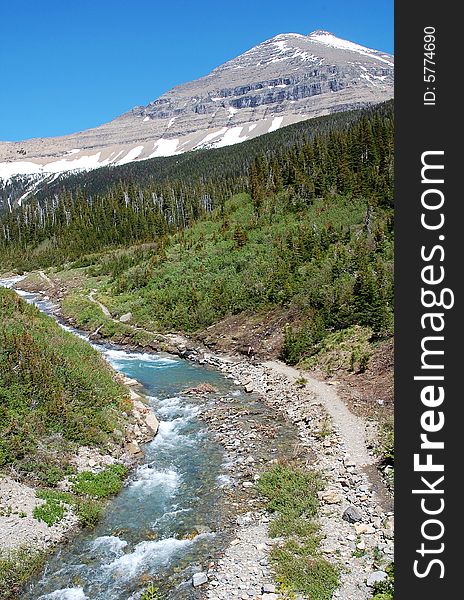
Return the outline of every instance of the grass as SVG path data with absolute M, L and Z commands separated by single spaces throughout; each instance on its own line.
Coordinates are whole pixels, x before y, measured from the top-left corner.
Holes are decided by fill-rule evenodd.
M 21 548 L 16 550 L 6 551 L 0 554 L 0 598 L 3 600 L 16 600 L 22 587 L 28 580 L 31 577 L 41 569 L 45 559 L 46 553 L 42 551 Z
M 65 318 L 70 319 L 81 329 L 93 332 L 97 330 L 104 338 L 111 340 L 116 343 L 122 343 L 129 342 L 134 345 L 142 347 L 154 346 L 159 347 L 162 339 L 152 332 L 139 329 L 135 329 L 129 325 L 116 321 L 106 316 L 98 305 L 87 298 L 85 294 L 86 290 L 79 289 L 74 291 L 66 296 L 62 301 L 62 313 Z
M 370 341 L 374 332 L 369 328 L 355 325 L 346 329 L 330 333 L 323 338 L 315 347 L 315 353 L 310 357 L 303 360 L 299 366 L 302 368 L 310 370 L 317 367 L 330 376 L 335 372 L 340 370 L 348 372 L 360 373 L 365 371 L 372 353 L 372 345 Z
M 92 527 L 96 526 L 100 519 L 103 511 L 103 503 L 94 499 L 81 499 L 77 502 L 75 510 L 81 524 L 85 527 Z
M 2 435 L 0 442 L 0 467 L 13 467 L 15 471 L 44 485 L 54 485 L 70 472 L 70 458 L 77 445 L 103 446 L 113 441 L 112 434 L 115 428 L 121 429 L 123 418 L 121 414 L 128 400 L 126 388 L 115 380 L 114 373 L 98 351 L 76 336 L 63 330 L 53 319 L 27 303 L 10 290 L 0 289 L 0 428 Z
M 140 600 L 161 600 L 161 597 L 159 593 L 159 589 L 156 587 L 154 583 L 150 583 L 148 586 L 142 593 Z
M 281 542 L 274 547 L 271 553 L 271 559 L 277 579 L 283 591 L 307 594 L 313 600 L 330 600 L 339 583 L 339 569 L 321 556 L 318 550 L 321 536 L 317 522 L 318 504 L 317 492 L 323 488 L 323 481 L 318 473 L 304 470 L 297 466 L 289 464 L 277 464 L 261 476 L 258 482 L 258 490 L 267 499 L 266 506 L 267 510 L 274 513 L 275 517 L 270 526 L 270 536 L 282 538 Z
M 43 521 L 51 526 L 63 519 L 69 509 L 73 508 L 80 521 L 81 525 L 92 527 L 98 523 L 104 507 L 103 500 L 117 494 L 121 489 L 128 470 L 125 466 L 118 464 L 109 466 L 97 473 L 86 471 L 79 473 L 71 478 L 72 492 L 64 492 L 52 489 L 41 489 L 36 492 L 37 497 L 44 500 L 44 503 L 34 508 L 33 515 L 36 519 Z
M 51 526 L 62 520 L 68 510 L 75 501 L 73 495 L 66 492 L 62 492 L 55 490 L 38 490 L 35 496 L 46 501 L 44 503 L 34 508 L 33 513 L 34 518 L 43 521 L 48 525 Z

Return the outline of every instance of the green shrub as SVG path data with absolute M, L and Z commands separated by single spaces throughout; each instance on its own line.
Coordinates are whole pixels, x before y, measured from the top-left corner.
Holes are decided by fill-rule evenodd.
M 12 291 L 0 288 L 0 430 L 4 433 L 0 442 L 0 466 L 12 464 L 26 472 L 32 471 L 27 465 L 35 463 L 34 469 L 40 481 L 48 485 L 55 485 L 68 470 L 69 450 L 73 444 L 102 445 L 109 441 L 111 433 L 121 420 L 121 406 L 127 395 L 126 387 L 115 381 L 114 373 L 98 352 L 82 339 L 65 331 L 52 319 L 24 301 Z
M 38 490 L 35 496 L 46 501 L 44 503 L 34 508 L 33 513 L 34 518 L 43 521 L 48 525 L 51 526 L 63 519 L 69 507 L 73 504 L 75 500 L 72 494 L 51 490 Z
M 318 505 L 317 492 L 323 488 L 323 481 L 318 473 L 307 471 L 295 466 L 278 464 L 268 471 L 262 474 L 257 485 L 259 491 L 267 499 L 266 508 L 275 515 L 270 525 L 270 536 L 283 538 L 283 542 L 275 546 L 271 552 L 271 559 L 279 583 L 283 590 L 306 594 L 313 600 L 330 600 L 339 583 L 339 569 L 320 556 L 318 549 L 321 538 L 316 520 Z
M 127 474 L 127 468 L 121 464 L 107 466 L 103 471 L 96 473 L 88 471 L 81 472 L 72 479 L 72 488 L 75 493 L 89 496 L 100 499 L 109 497 L 116 494 L 122 489 L 124 479 Z
M 391 563 L 387 566 L 386 570 L 388 577 L 385 581 L 374 583 L 374 589 L 375 593 L 372 600 L 393 600 L 394 596 L 394 563 Z
M 77 502 L 75 510 L 78 517 L 81 523 L 85 527 L 95 527 L 100 519 L 103 511 L 103 504 L 97 500 L 91 499 L 81 499 Z
M 155 583 L 150 583 L 148 587 L 144 590 L 140 598 L 140 600 L 161 600 L 161 594 L 160 596 L 159 589 L 153 584 Z

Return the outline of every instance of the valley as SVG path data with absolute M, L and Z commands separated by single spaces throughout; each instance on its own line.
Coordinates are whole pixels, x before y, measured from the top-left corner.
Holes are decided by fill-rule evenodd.
M 280 34 L 195 80 L 100 127 L 68 137 L 0 144 L 0 285 L 0 310 L 0 522 L 8 533 L 0 542 L 0 598 L 34 600 L 393 600 L 393 476 L 393 332 L 394 169 L 393 57 L 318 30 L 308 35 Z

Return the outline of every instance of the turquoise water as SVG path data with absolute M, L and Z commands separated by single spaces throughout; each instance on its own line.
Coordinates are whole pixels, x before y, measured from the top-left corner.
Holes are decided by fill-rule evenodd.
M 159 432 L 153 441 L 145 446 L 144 463 L 137 468 L 126 487 L 108 506 L 102 521 L 95 529 L 81 533 L 52 557 L 42 577 L 36 581 L 24 598 L 63 599 L 125 599 L 137 596 L 136 592 L 151 579 L 161 580 L 168 598 L 195 598 L 195 592 L 189 582 L 193 568 L 202 564 L 221 543 L 221 536 L 216 533 L 221 527 L 221 506 L 224 471 L 224 452 L 214 441 L 198 417 L 201 406 L 181 393 L 183 389 L 208 380 L 223 394 L 231 389 L 230 382 L 214 372 L 177 359 L 158 355 L 131 353 L 116 349 L 105 349 L 104 354 L 115 368 L 145 385 L 149 400 L 161 420 Z M 193 539 L 184 539 L 196 530 L 206 531 Z

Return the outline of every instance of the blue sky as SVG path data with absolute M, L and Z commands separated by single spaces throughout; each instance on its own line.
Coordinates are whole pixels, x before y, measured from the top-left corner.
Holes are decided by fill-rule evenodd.
M 15 0 L 0 0 L 0 140 L 11 140 L 67 134 L 99 125 L 137 105 L 144 105 L 175 85 L 202 76 L 218 65 L 278 33 L 309 33 L 316 29 L 326 29 L 341 37 L 387 52 L 393 52 L 393 0 L 222 0 Z

